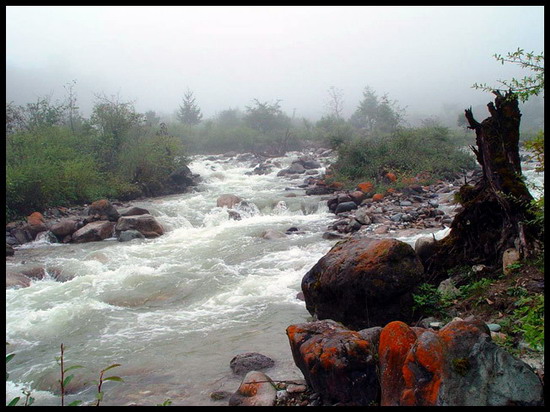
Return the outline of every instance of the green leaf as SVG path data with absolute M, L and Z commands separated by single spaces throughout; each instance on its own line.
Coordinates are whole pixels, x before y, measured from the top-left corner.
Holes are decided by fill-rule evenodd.
M 74 377 L 74 375 L 70 375 L 66 377 L 63 382 L 63 386 L 65 387 L 71 382 Z
M 17 397 L 11 400 L 7 406 L 15 406 L 18 402 L 20 399 L 20 397 Z
M 75 365 L 73 366 L 72 366 L 68 368 L 66 368 L 63 372 L 65 373 L 71 370 L 79 368 L 83 368 L 83 366 L 79 365 Z
M 114 381 L 123 382 L 125 381 L 121 378 L 117 376 L 113 376 L 105 378 L 104 377 L 104 381 L 109 381 L 107 380 Z
M 15 355 L 15 353 L 13 353 L 6 356 L 6 363 L 8 363 Z
M 80 400 L 76 400 L 67 405 L 68 406 L 77 406 L 81 404 L 83 402 Z
M 121 366 L 121 364 L 113 364 L 109 366 L 101 371 L 102 372 L 104 373 L 105 372 L 108 370 L 109 370 L 116 367 Z

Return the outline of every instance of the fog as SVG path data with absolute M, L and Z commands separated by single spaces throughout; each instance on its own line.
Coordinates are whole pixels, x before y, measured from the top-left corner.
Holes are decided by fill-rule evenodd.
M 231 107 L 243 109 L 255 99 L 272 102 L 281 99 L 281 107 L 289 114 L 316 120 L 327 112 L 328 89 L 332 86 L 342 91 L 345 117 L 353 113 L 366 86 L 397 101 L 410 118 L 453 115 L 468 107 L 486 103 L 492 99 L 491 94 L 471 87 L 475 82 L 498 85 L 497 80 L 528 75 L 527 71 L 511 64 L 500 65 L 492 55 L 515 51 L 518 47 L 539 53 L 544 49 L 544 6 L 383 6 L 332 7 L 322 6 L 285 7 L 233 6 L 122 6 L 118 7 L 84 6 L 8 6 L 6 11 L 6 100 L 20 105 L 50 94 L 54 100 L 65 97 L 64 85 L 76 79 L 75 89 L 82 114 L 89 115 L 96 94 L 119 95 L 123 101 L 133 100 L 138 111 L 154 110 L 169 115 L 177 109 L 187 88 L 192 90 L 205 119 Z

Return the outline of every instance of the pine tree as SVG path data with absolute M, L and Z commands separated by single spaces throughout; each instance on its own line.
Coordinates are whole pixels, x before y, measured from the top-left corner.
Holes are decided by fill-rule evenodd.
M 202 114 L 200 109 L 195 102 L 195 99 L 191 90 L 187 89 L 184 95 L 183 101 L 183 105 L 180 105 L 177 115 L 178 119 L 183 123 L 190 126 L 194 125 L 199 124 L 202 118 Z

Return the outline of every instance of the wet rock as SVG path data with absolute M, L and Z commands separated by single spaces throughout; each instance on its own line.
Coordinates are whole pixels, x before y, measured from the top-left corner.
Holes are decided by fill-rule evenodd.
M 340 214 L 338 213 L 346 212 L 357 209 L 357 205 L 354 201 L 350 201 L 346 202 L 338 203 L 335 210 L 335 214 Z
M 342 234 L 335 232 L 324 232 L 322 236 L 323 239 L 331 240 L 338 239 L 342 239 L 346 237 Z
M 6 243 L 6 256 L 13 256 L 14 254 L 14 250 L 12 246 L 10 244 Z
M 358 208 L 355 214 L 355 219 L 360 223 L 363 225 L 368 225 L 372 223 L 369 214 L 368 208 L 366 207 L 361 207 L 359 208 Z
M 435 251 L 436 241 L 433 236 L 431 237 L 425 236 L 427 237 L 421 237 L 416 240 L 415 245 L 415 251 L 418 256 L 423 264 L 424 265 L 426 264 L 427 260 Z
M 151 215 L 145 214 L 146 215 L 125 216 L 121 216 L 116 224 L 115 231 L 117 235 L 121 232 L 131 230 L 135 230 L 141 233 L 146 238 L 155 238 L 164 234 L 164 230 L 158 221 Z
M 230 209 L 234 207 L 237 203 L 241 202 L 242 200 L 241 198 L 235 195 L 231 194 L 221 194 L 223 195 L 219 196 L 216 202 L 217 207 L 226 207 Z
M 70 235 L 77 231 L 79 229 L 78 225 L 79 221 L 75 218 L 63 218 L 58 222 L 51 225 L 50 230 L 52 233 L 60 239 L 63 239 L 65 236 Z
M 262 238 L 270 240 L 282 238 L 286 237 L 285 233 L 275 230 L 271 229 L 265 230 L 267 231 L 262 232 L 261 236 Z
M 232 395 L 230 392 L 226 391 L 215 391 L 210 394 L 210 398 L 215 401 L 223 400 L 226 399 Z
M 308 271 L 302 280 L 301 286 L 304 293 L 307 310 L 319 319 L 331 319 L 342 322 L 346 326 L 356 329 L 382 325 L 394 319 L 408 319 L 412 313 L 412 288 L 423 281 L 423 267 L 411 246 L 404 242 L 392 239 L 351 238 L 337 244 Z
M 146 214 L 150 214 L 150 212 L 146 209 L 134 206 L 122 211 L 120 211 L 120 216 L 133 216 Z
M 294 361 L 303 374 L 307 383 L 314 392 L 318 392 L 326 401 L 350 405 L 366 405 L 377 401 L 379 389 L 373 345 L 362 337 L 359 333 L 348 329 L 336 322 L 331 320 L 319 321 L 288 326 L 287 332 Z
M 252 371 L 247 373 L 237 391 L 230 397 L 228 405 L 231 406 L 273 406 L 275 402 L 277 393 L 272 381 L 267 375 L 259 371 Z
M 117 240 L 120 242 L 125 242 L 130 241 L 134 239 L 143 239 L 145 238 L 143 234 L 136 230 L 124 230 L 126 231 L 121 231 L 117 236 Z
M 113 231 L 115 226 L 114 222 L 103 220 L 91 222 L 75 232 L 72 236 L 72 241 L 76 243 L 81 243 L 95 241 L 100 241 L 113 236 Z
M 230 368 L 235 374 L 243 376 L 251 371 L 258 371 L 272 367 L 275 363 L 273 359 L 259 353 L 251 352 L 236 355 L 230 362 Z
M 98 215 L 100 220 L 108 220 L 114 222 L 116 222 L 120 216 L 116 208 L 106 199 L 103 199 L 96 201 L 91 204 L 88 209 L 88 215 L 91 216 Z
M 59 243 L 59 239 L 50 231 L 49 230 L 38 233 L 35 240 L 38 241 L 45 241 L 49 243 Z
M 29 287 L 31 284 L 31 279 L 28 277 L 20 273 L 6 273 L 6 288 L 22 288 Z

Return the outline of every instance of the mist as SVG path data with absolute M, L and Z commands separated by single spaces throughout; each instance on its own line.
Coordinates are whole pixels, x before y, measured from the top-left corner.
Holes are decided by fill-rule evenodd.
M 343 115 L 349 117 L 357 107 L 366 86 L 395 101 L 404 108 L 408 119 L 436 116 L 456 118 L 457 113 L 470 106 L 484 105 L 493 99 L 489 93 L 471 88 L 475 82 L 498 86 L 498 81 L 526 75 L 525 70 L 510 64 L 502 65 L 494 59 L 493 54 L 505 54 L 521 48 L 538 53 L 544 49 L 544 6 L 346 6 L 283 6 L 112 6 L 8 6 L 6 10 L 6 101 L 24 104 L 46 95 L 63 100 L 66 84 L 74 80 L 80 110 L 86 117 L 91 111 L 95 94 L 118 95 L 124 100 L 132 100 L 139 111 L 153 110 L 169 116 L 177 109 L 187 88 L 192 90 L 206 120 L 229 107 L 243 109 L 255 99 L 271 102 L 278 100 L 286 113 L 315 120 L 327 113 L 328 89 L 333 86 L 343 92 Z

